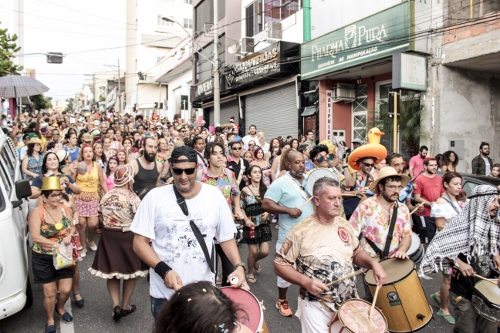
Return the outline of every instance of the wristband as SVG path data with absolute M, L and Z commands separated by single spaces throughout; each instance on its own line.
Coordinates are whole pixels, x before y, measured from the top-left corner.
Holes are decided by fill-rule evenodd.
M 165 261 L 160 261 L 155 267 L 154 269 L 157 274 L 163 279 L 170 270 L 172 270 L 173 269 L 164 262 Z

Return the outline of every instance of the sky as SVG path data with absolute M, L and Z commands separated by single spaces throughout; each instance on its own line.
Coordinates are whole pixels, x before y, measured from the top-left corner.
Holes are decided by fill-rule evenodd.
M 125 68 L 126 0 L 88 0 L 84 1 L 64 0 L 2 0 L 0 4 L 0 29 L 8 28 L 10 34 L 17 33 L 16 15 L 24 15 L 24 39 L 16 41 L 22 48 L 17 56 L 24 58 L 24 68 L 36 69 L 36 78 L 51 89 L 43 95 L 53 97 L 53 103 L 59 101 L 64 105 L 67 98 L 74 97 L 77 92 L 81 91 L 84 83 L 92 82 L 92 76 L 84 76 L 96 72 L 117 70 L 117 67 L 108 67 L 104 65 L 112 65 L 117 66 L 120 58 L 121 71 Z M 47 64 L 45 53 L 49 52 L 60 52 L 64 54 L 63 64 Z M 16 3 L 23 3 L 23 10 L 16 10 Z

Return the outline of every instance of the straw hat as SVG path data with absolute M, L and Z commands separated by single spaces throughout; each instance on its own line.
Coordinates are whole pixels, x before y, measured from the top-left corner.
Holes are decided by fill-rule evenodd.
M 60 177 L 56 176 L 47 176 L 49 177 L 44 177 L 42 181 L 42 186 L 41 190 L 43 191 L 48 190 L 62 191 L 62 190 L 60 182 Z
M 62 163 L 68 158 L 69 154 L 68 152 L 63 149 L 61 149 L 57 151 L 56 156 L 57 156 L 60 163 Z
M 134 176 L 134 169 L 132 165 L 128 164 L 126 165 L 122 165 L 117 167 L 114 173 L 114 185 L 117 186 L 123 186 L 127 184 L 127 183 L 131 181 L 133 182 Z
M 27 145 L 32 144 L 42 144 L 42 141 L 37 137 L 32 137 L 32 139 L 31 137 L 27 143 Z
M 93 138 L 92 135 L 88 134 L 90 133 L 86 133 L 84 134 L 83 134 L 81 139 L 83 140 L 81 141 L 88 142 L 93 142 Z
M 400 174 L 392 167 L 388 166 L 382 168 L 379 172 L 379 177 L 375 181 L 371 183 L 369 187 L 372 192 L 378 195 L 379 191 L 378 185 L 381 180 L 385 178 L 397 176 L 401 178 L 401 186 L 405 186 L 409 183 L 410 179 L 408 176 Z

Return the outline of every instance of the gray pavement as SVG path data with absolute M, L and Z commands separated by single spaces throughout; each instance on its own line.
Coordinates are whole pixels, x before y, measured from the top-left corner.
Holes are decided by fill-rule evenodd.
M 74 320 L 72 324 L 65 324 L 56 317 L 56 325 L 60 333 L 113 332 L 127 333 L 132 332 L 151 332 L 153 321 L 150 311 L 148 282 L 145 278 L 139 279 L 131 304 L 137 304 L 137 311 L 117 322 L 112 321 L 112 304 L 107 292 L 105 280 L 92 276 L 87 270 L 93 261 L 94 253 L 89 252 L 84 261 L 80 263 L 81 277 L 81 292 L 85 300 L 85 307 L 77 308 L 72 299 L 70 313 L 73 313 Z M 259 300 L 263 300 L 265 308 L 264 314 L 269 328 L 272 333 L 287 333 L 300 332 L 300 321 L 295 317 L 283 317 L 276 311 L 275 304 L 277 296 L 276 278 L 273 271 L 274 245 L 278 236 L 273 224 L 273 243 L 271 247 L 271 255 L 261 262 L 262 272 L 255 275 L 258 281 L 256 284 L 251 284 L 251 291 Z M 41 286 L 33 285 L 34 303 L 32 307 L 0 321 L 0 333 L 23 332 L 44 332 L 45 326 L 45 314 L 43 308 L 43 295 Z M 453 326 L 447 323 L 441 318 L 434 314 L 434 319 L 424 328 L 419 332 L 438 332 L 443 333 L 452 331 Z M 440 275 L 434 274 L 432 280 L 421 280 L 427 296 L 438 290 L 441 280 Z M 292 286 L 288 292 L 288 296 L 292 310 L 296 310 L 298 287 Z M 245 244 L 240 249 L 242 259 L 246 261 L 247 249 Z M 361 297 L 364 292 L 358 278 L 358 289 Z M 437 308 L 429 297 L 428 301 L 436 314 Z

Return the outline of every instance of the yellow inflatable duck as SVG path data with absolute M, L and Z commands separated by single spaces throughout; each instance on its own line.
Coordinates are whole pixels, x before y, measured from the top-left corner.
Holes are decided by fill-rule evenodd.
M 368 132 L 367 137 L 367 144 L 363 145 L 356 149 L 349 155 L 348 162 L 350 168 L 356 171 L 360 169 L 358 162 L 361 158 L 372 157 L 375 159 L 375 164 L 377 164 L 387 157 L 387 150 L 384 146 L 380 144 L 381 136 L 385 134 L 384 132 L 381 132 L 379 128 L 375 127 Z

